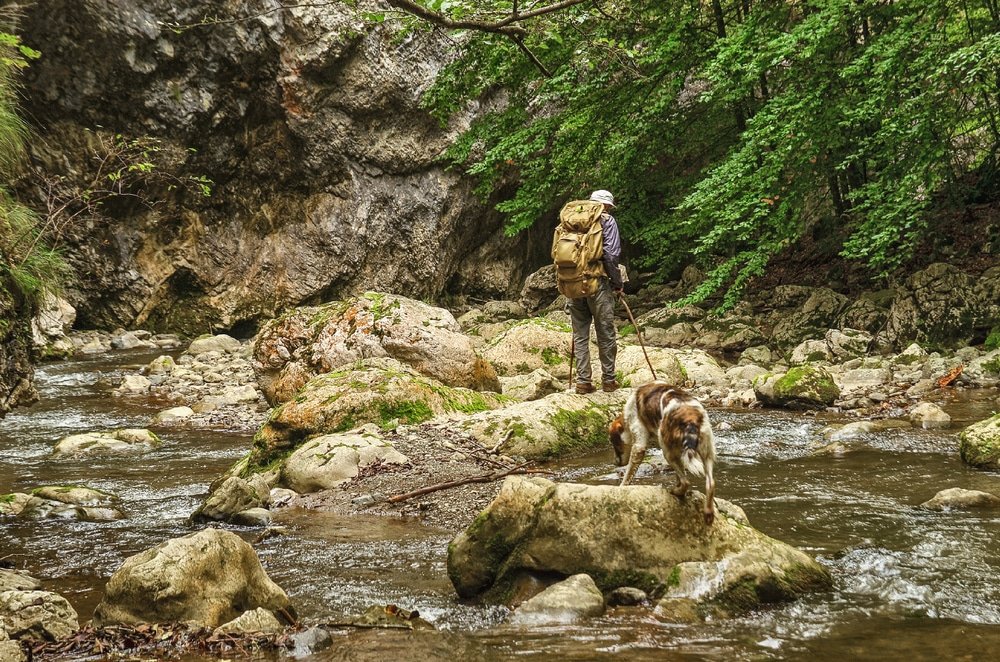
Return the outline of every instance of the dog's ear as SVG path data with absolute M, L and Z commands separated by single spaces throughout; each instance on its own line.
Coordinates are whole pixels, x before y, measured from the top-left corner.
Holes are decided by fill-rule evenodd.
M 626 451 L 623 435 L 625 424 L 623 416 L 619 415 L 609 426 L 609 438 L 616 455 L 616 462 L 617 466 L 624 466 L 628 460 L 628 454 Z

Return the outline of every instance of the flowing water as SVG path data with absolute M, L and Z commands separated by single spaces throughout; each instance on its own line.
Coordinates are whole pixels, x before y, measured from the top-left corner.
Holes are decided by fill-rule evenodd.
M 863 437 L 862 448 L 841 457 L 813 455 L 825 427 L 837 419 L 783 412 L 711 411 L 718 438 L 717 495 L 743 506 L 754 526 L 817 557 L 834 574 L 834 590 L 741 618 L 692 625 L 662 624 L 643 608 L 619 608 L 579 625 L 525 628 L 506 625 L 507 610 L 462 604 L 455 596 L 444 569 L 449 533 L 402 520 L 337 516 L 304 510 L 281 511 L 277 518 L 289 533 L 254 544 L 270 576 L 289 593 L 301 616 L 310 622 L 335 623 L 374 604 L 394 603 L 419 612 L 438 627 L 437 631 L 343 630 L 332 647 L 306 660 L 490 660 L 563 658 L 571 660 L 808 659 L 817 661 L 855 659 L 988 659 L 1000 646 L 1000 514 L 995 511 L 928 512 L 915 507 L 943 488 L 960 487 L 1000 493 L 1000 475 L 966 468 L 958 458 L 955 430 L 996 410 L 998 393 L 982 391 L 941 403 L 954 419 L 952 428 L 943 433 L 903 428 Z M 186 519 L 204 497 L 208 484 L 247 450 L 251 435 L 228 432 L 163 430 L 164 446 L 154 453 L 123 458 L 74 460 L 50 458 L 51 447 L 63 435 L 89 430 L 142 425 L 165 404 L 113 398 L 110 385 L 118 374 L 150 361 L 150 355 L 121 353 L 93 359 L 43 365 L 36 375 L 42 401 L 30 409 L 16 410 L 0 423 L 0 493 L 26 490 L 42 484 L 84 484 L 121 495 L 128 519 L 110 523 L 0 520 L 0 557 L 42 579 L 46 588 L 65 595 L 86 621 L 100 600 L 103 584 L 127 556 L 191 531 Z M 603 483 L 615 481 L 610 451 L 558 465 L 559 479 Z M 254 540 L 258 532 L 236 529 L 245 539 Z M 665 475 L 652 475 L 639 482 L 671 480 Z

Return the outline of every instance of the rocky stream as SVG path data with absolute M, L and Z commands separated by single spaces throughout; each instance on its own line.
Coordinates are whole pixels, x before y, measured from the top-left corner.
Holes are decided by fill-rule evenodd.
M 925 503 L 949 487 L 1000 493 L 998 474 L 970 467 L 960 459 L 957 432 L 990 416 L 997 409 L 997 387 L 932 389 L 923 399 L 946 417 L 926 423 L 876 396 L 864 417 L 841 407 L 795 411 L 735 406 L 734 398 L 706 377 L 697 392 L 709 403 L 719 456 L 717 496 L 729 503 L 714 536 L 753 528 L 814 558 L 831 582 L 772 603 L 765 599 L 743 610 L 698 603 L 719 591 L 729 557 L 704 567 L 717 568 L 643 593 L 605 595 L 593 615 L 532 614 L 523 600 L 560 577 L 542 570 L 517 588 L 523 599 L 459 599 L 453 562 L 458 532 L 468 536 L 490 518 L 478 514 L 498 495 L 553 481 L 576 490 L 609 489 L 620 495 L 611 449 L 601 440 L 547 456 L 532 446 L 533 421 L 499 414 L 529 407 L 542 420 L 548 407 L 618 410 L 628 392 L 579 396 L 564 393 L 557 378 L 527 380 L 545 392 L 527 395 L 494 355 L 504 392 L 521 393 L 518 399 L 455 404 L 466 390 L 444 386 L 391 359 L 357 359 L 336 371 L 310 378 L 305 368 L 353 345 L 331 331 L 350 318 L 352 332 L 364 327 L 365 310 L 385 349 L 419 303 L 367 298 L 323 315 L 310 308 L 282 318 L 260 333 L 253 347 L 220 336 L 184 351 L 150 346 L 104 351 L 42 366 L 36 374 L 39 404 L 10 413 L 0 427 L 0 491 L 26 494 L 43 485 L 84 485 L 116 496 L 116 517 L 3 516 L 0 558 L 5 566 L 38 579 L 41 589 L 63 595 L 84 625 L 94 613 L 107 620 L 109 580 L 142 551 L 214 526 L 232 532 L 251 545 L 269 578 L 286 593 L 301 628 L 316 625 L 325 633 L 322 644 L 295 641 L 256 652 L 258 659 L 357 660 L 406 659 L 657 659 L 977 659 L 1000 643 L 1000 591 L 993 579 L 1000 570 L 1000 510 Z M 291 471 L 299 448 L 271 478 L 270 508 L 259 521 L 212 515 L 209 524 L 191 522 L 223 478 L 250 461 L 267 477 L 269 452 L 305 429 L 330 436 L 370 435 L 407 461 L 397 469 L 388 454 L 345 479 L 309 469 Z M 83 432 L 150 428 L 159 443 L 139 453 L 53 453 L 55 442 Z M 388 393 L 402 382 L 408 389 L 434 387 L 421 401 L 453 412 L 411 418 L 412 408 L 379 409 L 352 399 L 359 393 Z M 391 505 L 381 497 L 444 481 L 528 465 L 546 473 L 466 485 Z M 630 491 L 673 483 L 655 450 Z M 420 615 L 412 621 L 373 624 L 360 616 L 390 604 Z M 226 397 L 251 386 L 270 396 L 294 381 L 301 382 L 276 410 L 259 397 Z M 296 316 L 322 317 L 323 331 L 306 340 L 293 332 Z M 336 419 L 334 402 L 352 412 L 375 412 L 369 428 Z M 154 654 L 214 660 L 219 652 L 160 649 Z M 77 648 L 54 659 L 101 659 L 98 649 L 85 656 Z M 561 329 L 554 313 L 538 324 L 542 334 Z M 681 512 L 676 536 L 686 541 L 685 522 L 701 519 Z M 325 402 L 322 421 L 308 408 L 315 397 Z M 672 509 L 675 498 L 655 490 L 650 495 Z M 685 374 L 707 368 L 687 355 Z M 275 348 L 291 337 L 301 344 L 283 353 Z M 468 334 L 489 357 L 491 344 Z M 624 346 L 621 367 L 628 372 L 630 348 Z M 488 322 L 476 319 L 480 333 L 491 333 Z M 257 383 L 244 366 L 255 361 Z M 509 320 L 504 333 L 526 326 Z M 224 375 L 217 390 L 208 374 Z M 378 311 L 397 309 L 386 321 Z M 282 356 L 268 369 L 266 357 Z M 451 328 L 442 310 L 441 329 Z M 338 448 L 330 446 L 323 467 Z

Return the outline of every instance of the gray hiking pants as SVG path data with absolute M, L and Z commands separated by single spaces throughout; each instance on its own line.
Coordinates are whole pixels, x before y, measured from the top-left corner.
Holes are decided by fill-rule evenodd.
M 577 382 L 582 383 L 592 383 L 592 376 L 589 346 L 590 329 L 592 321 L 597 339 L 598 351 L 602 369 L 602 381 L 609 382 L 615 380 L 615 365 L 617 352 L 616 333 L 614 322 L 614 294 L 607 279 L 602 277 L 597 293 L 589 297 L 569 300 L 567 308 L 572 324 L 574 349 L 577 372 Z

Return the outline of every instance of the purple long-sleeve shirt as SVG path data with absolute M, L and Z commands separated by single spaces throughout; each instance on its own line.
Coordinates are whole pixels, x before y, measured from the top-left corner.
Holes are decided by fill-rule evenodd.
M 621 255 L 621 245 L 618 227 L 615 218 L 607 213 L 603 213 L 600 219 L 603 238 L 603 264 L 613 290 L 621 289 L 623 285 L 620 272 L 618 267 Z

